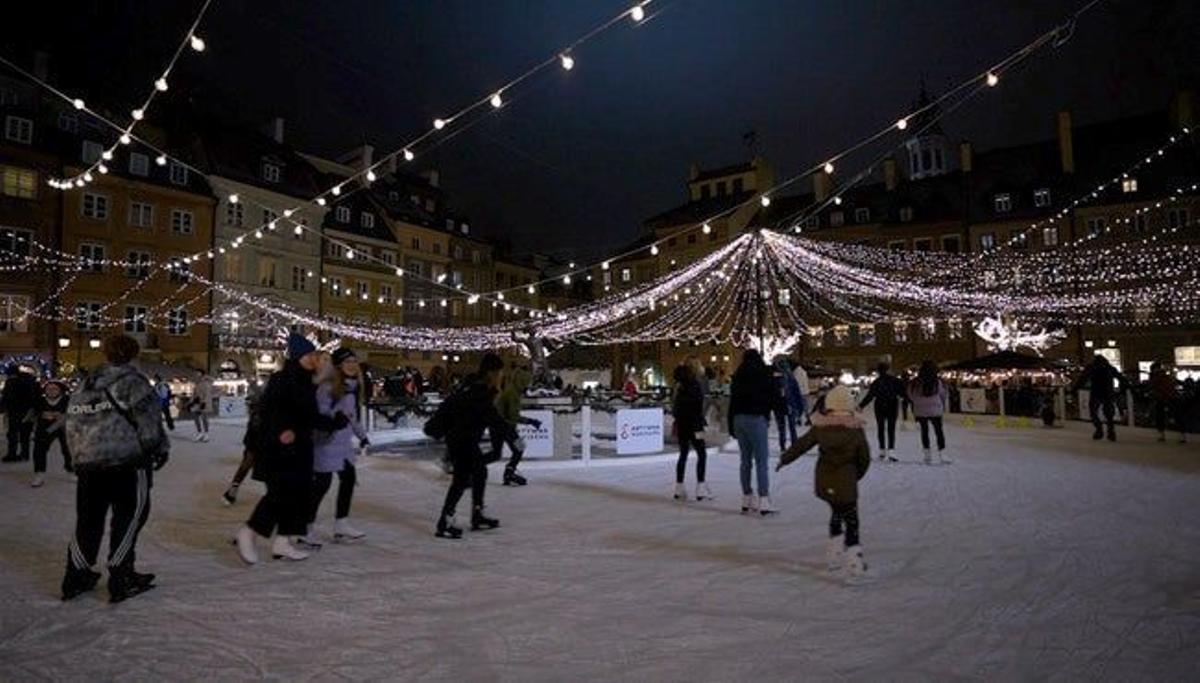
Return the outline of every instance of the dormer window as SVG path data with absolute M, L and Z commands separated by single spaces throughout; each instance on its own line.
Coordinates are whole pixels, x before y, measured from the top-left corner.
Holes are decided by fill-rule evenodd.
M 1035 206 L 1040 208 L 1049 207 L 1051 203 L 1051 196 L 1049 188 L 1041 188 L 1034 191 L 1034 202 Z
M 338 206 L 335 211 L 335 217 L 338 222 L 343 223 L 349 223 L 351 218 L 351 212 L 349 208 L 344 206 Z
M 855 209 L 855 223 L 867 223 L 870 219 L 870 212 L 869 208 L 861 207 Z
M 1012 198 L 1010 194 L 1006 193 L 1001 193 L 994 196 L 994 208 L 997 213 L 1004 213 L 1012 211 Z
M 905 206 L 900 209 L 899 213 L 899 217 L 901 222 L 912 222 L 914 214 L 912 206 Z
M 20 143 L 27 144 L 32 144 L 33 124 L 32 120 L 16 116 L 7 116 L 5 126 L 5 137 L 9 140 Z
M 820 218 L 816 215 L 812 215 L 807 218 L 805 224 L 807 229 L 814 229 L 819 228 L 820 224 Z
M 188 183 L 188 168 L 177 162 L 172 161 L 169 170 L 170 181 L 174 184 L 182 186 L 186 186 Z
M 742 178 L 734 178 L 732 185 L 734 194 L 741 194 L 744 190 L 744 182 Z
M 716 188 L 716 196 L 724 196 L 727 192 L 727 185 L 725 181 L 718 181 L 715 186 Z
M 281 167 L 277 164 L 266 162 L 262 163 L 262 176 L 264 181 L 272 183 L 279 183 L 281 172 Z
M 464 222 L 460 224 L 460 232 L 465 235 L 469 234 L 470 228 L 468 224 Z
M 368 212 L 362 212 L 361 217 L 361 223 L 362 227 L 367 228 L 374 228 L 375 224 L 375 216 Z
M 835 211 L 830 214 L 830 227 L 838 227 L 844 224 L 845 217 L 843 211 Z
M 711 195 L 710 191 L 710 187 L 707 183 L 700 186 L 700 199 L 709 199 Z
M 1136 178 L 1127 177 L 1122 179 L 1122 193 L 1134 193 L 1138 191 L 1138 182 Z
M 131 174 L 144 177 L 149 175 L 149 157 L 144 154 L 133 152 L 129 158 L 129 169 Z

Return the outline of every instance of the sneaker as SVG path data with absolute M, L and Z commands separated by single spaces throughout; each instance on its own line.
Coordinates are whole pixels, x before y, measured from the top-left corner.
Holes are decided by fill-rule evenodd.
M 285 559 L 291 561 L 301 561 L 305 560 L 309 557 L 308 553 L 294 547 L 287 536 L 277 535 L 274 539 L 272 545 L 272 554 L 275 560 Z
M 763 517 L 777 513 L 777 511 L 773 505 L 769 496 L 763 496 L 759 498 L 758 510 Z
M 1092 438 L 1095 440 L 1101 440 L 1104 436 L 1103 430 L 1097 427 L 1093 433 Z
M 359 540 L 365 537 L 365 533 L 353 527 L 347 518 L 336 519 L 334 525 L 334 538 L 335 542 L 339 542 Z
M 892 463 L 896 463 L 900 461 L 898 459 L 895 455 L 895 448 L 885 450 L 885 455 L 887 462 Z
M 700 482 L 696 484 L 695 499 L 698 501 L 709 500 L 714 498 L 713 494 L 709 486 L 704 482 Z
M 1107 439 L 1111 442 L 1116 442 L 1116 437 L 1115 430 L 1110 427 L 1107 431 Z
M 101 574 L 90 569 L 79 569 L 72 567 L 68 567 L 62 583 L 62 601 L 69 601 L 82 594 L 93 590 L 101 577 Z
M 505 486 L 523 486 L 528 483 L 526 478 L 514 470 L 509 470 L 506 468 L 503 475 L 502 484 Z
M 199 442 L 203 441 L 204 439 L 204 433 L 197 433 L 194 437 L 194 441 Z
M 30 484 L 32 488 L 39 488 L 43 486 L 45 482 L 44 475 L 40 473 L 36 473 L 31 480 Z
M 231 506 L 236 503 L 239 486 L 236 484 L 232 484 L 222 495 L 223 503 L 227 506 Z
M 148 591 L 154 588 L 155 574 L 142 574 L 130 569 L 119 570 L 110 568 L 110 575 L 108 583 L 110 598 L 110 603 L 114 604 L 122 602 L 127 599 Z
M 673 498 L 677 501 L 687 501 L 686 489 L 684 483 L 676 483 L 675 486 Z
M 240 558 L 248 565 L 255 565 L 259 560 L 255 544 L 255 532 L 245 525 L 238 530 L 233 543 L 237 548 Z

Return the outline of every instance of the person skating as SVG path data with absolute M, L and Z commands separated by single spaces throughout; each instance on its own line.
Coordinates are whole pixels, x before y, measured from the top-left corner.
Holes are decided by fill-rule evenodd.
M 912 406 L 913 414 L 920 427 L 924 464 L 929 465 L 933 464 L 929 431 L 932 425 L 936 438 L 938 462 L 942 464 L 950 464 L 950 460 L 944 453 L 946 446 L 943 427 L 943 417 L 948 396 L 948 390 L 938 376 L 936 364 L 931 360 L 924 360 L 920 367 L 917 376 L 907 386 L 907 396 Z
M 680 451 L 675 470 L 675 488 L 674 499 L 683 501 L 687 499 L 686 488 L 684 483 L 689 449 L 694 449 L 696 453 L 696 483 L 695 500 L 700 501 L 712 498 L 712 493 L 706 482 L 706 443 L 703 437 L 705 427 L 703 387 L 695 376 L 692 366 L 688 364 L 681 364 L 675 370 L 673 376 L 675 383 L 672 411 Z
M 871 459 L 863 423 L 855 413 L 854 399 L 847 387 L 838 386 L 826 393 L 823 409 L 810 414 L 812 427 L 782 455 L 777 470 L 794 461 L 814 446 L 820 448 L 814 475 L 814 491 L 816 496 L 827 503 L 831 509 L 827 562 L 830 571 L 840 571 L 843 567 L 853 576 L 862 576 L 867 570 L 859 535 L 858 498 L 858 483 L 868 471 Z
M 741 458 L 740 475 L 743 497 L 741 509 L 744 514 L 757 510 L 764 516 L 776 512 L 769 495 L 769 442 L 768 429 L 776 387 L 770 371 L 757 350 L 749 349 L 744 351 L 742 360 L 733 377 L 730 392 L 730 405 L 728 413 L 728 426 L 730 434 L 737 439 Z M 751 485 L 751 473 L 753 469 L 757 476 L 757 497 Z
M 257 563 L 256 536 L 266 539 L 272 538 L 272 554 L 276 559 L 305 560 L 309 554 L 293 546 L 291 538 L 306 535 L 313 475 L 313 440 L 315 431 L 337 431 L 348 424 L 348 417 L 340 413 L 331 418 L 321 414 L 317 408 L 314 377 L 325 360 L 311 341 L 294 331 L 287 340 L 287 358 L 282 369 L 272 375 L 260 399 L 261 423 L 255 450 L 254 477 L 266 484 L 266 492 L 243 527 L 238 530 L 235 541 L 240 556 L 248 565 Z
M 194 392 L 190 404 L 197 432 L 195 437 L 196 441 L 208 442 L 209 438 L 209 417 L 213 410 L 213 397 L 214 387 L 212 379 L 206 374 L 202 374 L 194 386 Z
M 870 384 L 867 393 L 859 404 L 860 409 L 873 402 L 876 421 L 879 450 L 879 459 L 897 463 L 894 453 L 897 416 L 901 399 L 907 390 L 900 379 L 890 373 L 890 364 L 881 361 L 877 366 L 877 377 Z
M 169 383 L 163 380 L 160 375 L 154 375 L 154 389 L 160 403 L 163 418 L 169 431 L 174 431 L 174 419 L 171 413 L 171 406 L 173 399 L 173 393 Z
M 796 422 L 797 410 L 795 403 L 794 393 L 788 385 L 794 381 L 785 358 L 780 357 L 775 360 L 771 370 L 775 388 L 773 399 L 772 410 L 776 423 L 781 453 L 787 447 L 787 443 L 795 441 L 797 436 Z
M 526 424 L 540 430 L 541 424 L 539 420 L 522 416 L 520 412 L 522 400 L 531 380 L 529 373 L 514 365 L 508 371 L 503 380 L 503 387 L 496 399 L 496 406 L 502 417 L 515 429 L 517 424 Z M 528 483 L 526 478 L 516 471 L 523 457 L 523 451 L 516 448 L 512 442 L 506 442 L 501 434 L 489 432 L 493 455 L 497 460 L 501 457 L 504 444 L 508 443 L 512 454 L 505 466 L 502 482 L 504 486 L 523 486 Z
M 76 529 L 68 549 L 65 575 L 62 584 L 62 598 L 67 601 L 94 588 L 101 575 L 91 569 L 97 559 L 107 515 L 112 510 L 108 562 L 110 602 L 117 603 L 153 588 L 155 576 L 135 571 L 136 546 L 139 533 L 149 517 L 153 471 L 161 468 L 168 460 L 169 440 L 163 428 L 157 395 L 145 377 L 129 364 L 141 351 L 136 340 L 122 334 L 107 338 L 101 346 L 107 362 L 88 375 L 69 401 L 65 429 L 78 480 L 76 498 Z
M 1158 441 L 1162 442 L 1166 441 L 1166 431 L 1169 416 L 1173 413 L 1178 417 L 1182 411 L 1178 410 L 1180 401 L 1177 391 L 1177 381 L 1163 367 L 1161 363 L 1156 361 L 1150 366 L 1149 389 L 1154 402 L 1154 411 L 1155 425 L 1159 434 Z M 1177 419 L 1181 443 L 1186 442 L 1186 433 L 1183 421 Z
M 1116 440 L 1114 423 L 1115 411 L 1115 401 L 1127 384 L 1125 377 L 1103 356 L 1097 354 L 1075 384 L 1073 389 L 1078 390 L 1086 385 L 1089 389 L 1089 412 L 1094 428 L 1093 439 L 1099 440 L 1105 437 L 1105 425 L 1107 428 L 1107 437 L 1111 442 Z M 1101 412 L 1106 422 L 1101 423 Z
M 453 466 L 452 479 L 436 524 L 436 536 L 440 538 L 459 539 L 463 534 L 455 519 L 457 506 L 467 487 L 472 489 L 471 530 L 493 529 L 499 526 L 499 521 L 483 515 L 487 473 L 485 458 L 479 447 L 479 442 L 485 429 L 507 441 L 515 442 L 517 450 L 524 450 L 524 444 L 513 426 L 500 415 L 495 406 L 495 398 L 499 390 L 504 363 L 496 354 L 488 353 L 483 356 L 477 373 L 466 378 L 455 392 L 447 398 L 445 434 L 447 454 Z
M 20 366 L 14 365 L 8 368 L 7 379 L 0 394 L 0 408 L 7 414 L 7 441 L 8 451 L 2 462 L 21 462 L 30 460 L 30 449 L 35 417 L 34 412 L 40 395 L 37 381 L 32 374 L 25 372 Z
M 311 508 L 309 518 L 310 529 L 315 522 L 324 497 L 331 487 L 333 474 L 337 473 L 339 482 L 336 503 L 334 530 L 334 541 L 349 541 L 361 539 L 366 535 L 354 527 L 348 518 L 357 476 L 355 464 L 357 450 L 370 444 L 367 435 L 357 418 L 360 403 L 361 371 L 357 357 L 351 349 L 342 346 L 332 354 L 332 369 L 318 386 L 316 393 L 317 408 L 323 416 L 332 418 L 339 413 L 349 418 L 349 424 L 332 433 L 318 432 L 314 439 L 314 473 Z
M 236 503 L 241 484 L 252 470 L 256 459 L 255 450 L 258 446 L 261 427 L 261 413 L 259 409 L 261 402 L 261 394 L 247 398 L 248 421 L 246 430 L 243 437 L 243 450 L 242 459 L 228 487 L 222 495 L 222 499 L 225 505 L 230 506 Z
M 47 462 L 47 457 L 50 447 L 57 441 L 63 458 L 64 470 L 69 473 L 73 472 L 70 450 L 67 444 L 65 426 L 66 413 L 69 400 L 66 385 L 58 380 L 49 380 L 42 389 L 42 396 L 36 409 L 37 416 L 35 429 L 33 458 L 34 474 L 31 485 L 36 488 L 43 485 Z

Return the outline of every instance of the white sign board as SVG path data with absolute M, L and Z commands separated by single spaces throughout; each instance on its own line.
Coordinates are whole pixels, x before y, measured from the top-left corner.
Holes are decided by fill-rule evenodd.
M 982 388 L 963 388 L 959 390 L 960 402 L 960 411 L 963 413 L 985 413 L 987 408 L 986 390 Z
M 664 414 L 662 408 L 646 408 L 644 409 L 618 409 L 616 421 L 617 455 L 660 453 L 664 447 Z
M 525 441 L 526 447 L 524 453 L 525 457 L 534 458 L 549 458 L 554 456 L 554 415 L 552 411 L 546 410 L 522 410 L 520 416 L 540 421 L 541 426 L 535 429 L 532 425 L 518 424 L 517 429 L 519 436 Z
M 220 396 L 218 399 L 218 415 L 221 417 L 233 417 L 244 416 L 247 414 L 247 410 L 245 398 L 240 396 Z

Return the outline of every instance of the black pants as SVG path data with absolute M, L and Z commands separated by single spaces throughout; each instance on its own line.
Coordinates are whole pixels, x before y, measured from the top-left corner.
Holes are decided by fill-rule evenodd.
M 10 413 L 8 422 L 7 441 L 8 446 L 7 455 L 8 459 L 13 460 L 18 459 L 27 461 L 30 457 L 30 449 L 33 430 L 33 424 L 22 420 Z
M 354 489 L 356 485 L 356 469 L 351 463 L 346 462 L 342 470 L 338 472 L 339 484 L 336 501 L 335 519 L 343 519 L 348 517 Z M 324 497 L 332 486 L 333 472 L 316 472 L 313 477 L 312 502 L 309 523 L 315 522 Z
M 880 450 L 895 448 L 895 440 L 898 406 L 894 404 L 890 405 L 881 405 L 876 401 L 875 408 L 875 416 L 877 424 L 877 435 Z
M 95 564 L 104 532 L 105 521 L 111 507 L 112 513 L 110 529 L 108 564 L 110 569 L 133 569 L 137 538 L 149 515 L 152 478 L 150 470 L 143 468 L 121 468 L 115 469 L 79 472 L 76 499 L 76 530 L 68 550 L 68 567 L 78 570 L 86 569 Z
M 515 472 L 523 457 L 523 451 L 518 450 L 508 442 L 500 434 L 491 434 L 489 429 L 492 450 L 494 459 L 497 460 L 501 458 L 504 445 L 507 443 L 512 454 L 509 459 L 506 465 L 506 471 L 511 472 Z
M 1115 406 L 1112 397 L 1096 397 L 1094 396 L 1089 398 L 1089 411 L 1092 422 L 1096 430 L 1100 431 L 1103 426 L 1100 416 L 1102 411 L 1109 431 L 1113 431 L 1114 427 Z
M 945 440 L 943 428 L 943 417 L 938 416 L 934 417 L 915 417 L 920 426 L 922 447 L 925 449 L 930 449 L 929 426 L 932 424 L 936 437 L 937 448 L 940 451 L 945 449 Z
M 830 537 L 835 538 L 842 535 L 844 526 L 845 540 L 845 547 L 851 547 L 859 544 L 859 521 L 856 503 L 834 503 L 830 502 L 831 512 L 829 527 Z
M 1171 413 L 1175 413 L 1179 424 L 1179 432 L 1184 433 L 1183 423 L 1179 411 L 1175 410 L 1172 401 L 1156 401 L 1154 407 L 1154 416 L 1156 428 L 1161 434 L 1166 432 Z
M 238 486 L 242 483 L 253 467 L 255 462 L 255 454 L 249 449 L 244 447 L 242 460 L 232 480 L 231 485 Z
M 775 409 L 773 413 L 777 428 L 780 446 L 780 450 L 785 450 L 787 446 L 788 441 L 786 437 L 790 434 L 790 442 L 795 443 L 797 436 L 796 423 L 791 413 L 786 409 Z
M 697 482 L 702 484 L 706 480 L 706 442 L 697 436 L 697 432 L 687 431 L 681 431 L 678 435 L 680 451 L 676 466 L 676 482 L 682 484 L 685 478 L 686 465 L 690 448 L 694 448 L 697 456 L 696 470 Z
M 173 431 L 175 427 L 169 404 L 161 404 L 161 411 L 168 429 Z
M 35 473 L 42 473 L 46 472 L 48 451 L 53 443 L 58 441 L 64 462 L 64 469 L 68 472 L 72 471 L 72 463 L 64 429 L 60 429 L 52 434 L 41 432 L 36 434 L 34 441 L 33 461 Z
M 306 533 L 311 502 L 312 472 L 299 471 L 271 474 L 266 481 L 266 493 L 256 506 L 246 525 L 259 535 L 268 538 L 276 531 L 283 536 L 299 536 Z
M 450 446 L 448 456 L 454 467 L 451 483 L 446 495 L 442 510 L 442 516 L 451 516 L 455 514 L 459 501 L 468 487 L 472 490 L 472 508 L 483 509 L 486 486 L 487 471 L 483 456 L 477 446 L 467 446 L 460 450 Z

